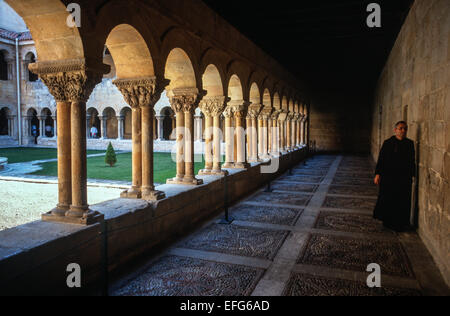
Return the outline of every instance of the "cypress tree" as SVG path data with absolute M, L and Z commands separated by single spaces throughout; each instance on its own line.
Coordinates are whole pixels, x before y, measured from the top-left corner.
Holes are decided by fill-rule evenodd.
M 116 163 L 117 161 L 116 154 L 113 147 L 111 142 L 110 142 L 107 149 L 105 157 L 105 163 L 111 166 L 112 168 Z

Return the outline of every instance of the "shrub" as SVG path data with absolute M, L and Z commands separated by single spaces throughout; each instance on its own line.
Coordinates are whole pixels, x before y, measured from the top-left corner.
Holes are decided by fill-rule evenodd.
M 116 154 L 113 147 L 111 142 L 110 142 L 107 149 L 105 157 L 105 163 L 109 165 L 112 167 L 117 163 L 117 159 Z

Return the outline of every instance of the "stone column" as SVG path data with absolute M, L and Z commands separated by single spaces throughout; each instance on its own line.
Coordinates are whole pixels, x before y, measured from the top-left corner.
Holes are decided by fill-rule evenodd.
M 200 185 L 204 183 L 201 179 L 196 179 L 194 173 L 194 113 L 197 106 L 198 106 L 200 94 L 197 89 L 176 89 L 169 92 L 169 97 L 170 103 L 177 117 L 177 177 L 173 179 L 167 180 L 167 184 Z
M 90 211 L 87 202 L 87 182 L 86 131 L 86 103 L 96 84 L 102 81 L 103 74 L 108 73 L 111 68 L 107 65 L 95 63 L 81 59 L 52 62 L 40 62 L 29 65 L 30 70 L 38 74 L 57 102 L 58 151 L 58 190 L 59 202 L 57 208 L 50 213 L 43 215 L 43 220 L 58 221 L 88 225 L 103 219 L 103 215 Z
M 301 137 L 300 135 L 301 140 L 301 144 L 304 145 L 305 145 L 305 119 L 304 121 L 305 116 L 303 114 L 300 123 L 301 121 Z
M 253 132 L 252 134 L 253 122 L 250 116 L 250 113 L 247 113 L 247 115 L 244 121 L 246 122 L 246 128 L 244 128 L 246 139 L 246 161 L 251 162 L 252 156 Z
M 102 132 L 101 130 L 102 139 L 108 139 L 107 132 L 107 119 L 109 119 L 105 116 L 100 117 L 99 118 L 101 121 L 101 126 Z
M 118 138 L 119 140 L 123 140 L 124 134 L 124 116 L 117 116 L 118 126 Z M 153 112 L 152 114 L 152 127 L 153 125 Z M 152 134 L 153 136 L 153 132 L 152 130 Z
M 234 168 L 234 131 L 232 119 L 233 119 L 233 109 L 229 104 L 228 106 L 223 113 L 223 114 L 225 118 L 225 132 L 226 148 L 225 163 L 223 167 L 224 168 Z
M 41 116 L 38 117 L 39 121 L 39 137 L 41 138 L 45 137 L 45 132 L 44 134 L 45 128 L 45 117 Z
M 160 141 L 164 140 L 163 139 L 163 121 L 164 117 L 160 116 L 156 116 L 157 124 L 157 129 L 156 127 L 157 133 L 157 139 Z
M 90 126 L 91 117 L 92 116 L 88 115 L 86 117 L 86 136 L 88 139 L 91 138 L 90 133 L 90 128 L 89 124 Z
M 202 124 L 202 117 L 201 115 L 199 116 L 195 116 L 194 119 L 195 123 L 194 124 L 194 141 L 198 142 L 202 142 L 203 141 Z
M 264 159 L 264 119 L 262 114 L 261 113 L 258 117 L 258 158 L 260 159 Z
M 159 81 L 154 77 L 117 80 L 113 82 L 121 92 L 125 100 L 132 107 L 132 132 L 133 154 L 132 152 L 133 185 L 131 189 L 122 193 L 121 197 L 132 198 L 142 198 L 146 200 L 153 201 L 163 199 L 165 196 L 164 192 L 156 191 L 154 185 L 153 148 L 154 134 L 154 106 L 159 99 L 164 88 L 169 82 L 165 80 Z
M 239 105 L 234 105 L 233 109 L 234 111 L 234 116 L 236 124 L 236 140 L 237 144 L 236 145 L 237 153 L 236 157 L 237 159 L 234 168 L 237 169 L 246 169 L 250 166 L 247 161 L 246 156 L 246 148 L 245 125 L 244 121 L 247 115 L 248 102 L 244 101 L 238 101 Z
M 292 138 L 292 134 L 291 130 L 292 126 L 292 115 L 289 113 L 286 120 L 286 145 L 285 150 L 289 152 L 290 151 L 292 150 L 292 141 L 291 143 Z
M 272 133 L 273 127 L 272 116 L 270 116 L 268 117 L 267 126 L 267 138 L 268 142 L 267 144 L 268 148 L 268 152 L 269 156 L 270 158 L 270 156 L 273 151 L 272 146 L 272 142 L 273 138 Z
M 279 137 L 278 118 L 281 111 L 276 111 L 271 115 L 272 121 L 271 136 L 271 156 L 276 157 L 280 156 L 279 145 Z
M 221 145 L 222 137 L 220 129 L 220 117 L 225 107 L 225 96 L 215 96 L 211 97 L 205 97 L 200 103 L 201 112 L 205 115 L 205 136 L 206 140 L 205 145 L 205 169 L 200 171 L 199 175 L 226 175 L 227 172 L 221 170 Z
M 251 139 L 249 146 L 249 162 L 258 162 L 258 146 L 261 141 L 261 139 L 258 140 L 258 131 L 257 127 L 258 122 L 257 119 L 261 111 L 262 106 L 259 104 L 252 104 L 249 108 L 248 119 L 249 117 L 250 123 L 247 127 L 247 134 L 251 134 L 250 141 Z

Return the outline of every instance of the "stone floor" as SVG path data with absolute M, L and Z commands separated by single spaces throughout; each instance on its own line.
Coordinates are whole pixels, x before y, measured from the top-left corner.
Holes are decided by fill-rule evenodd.
M 371 217 L 378 190 L 372 181 L 373 169 L 368 159 L 348 156 L 318 156 L 307 161 L 272 183 L 273 192 L 269 193 L 262 190 L 231 208 L 230 213 L 236 220 L 230 225 L 221 225 L 218 218 L 211 222 L 111 285 L 110 294 L 115 295 L 174 296 L 301 296 L 318 295 L 361 296 L 448 295 L 449 291 L 426 249 L 415 233 L 398 234 L 386 229 Z M 370 263 L 377 263 L 382 269 L 382 288 L 371 289 L 365 284 L 370 272 L 365 271 Z

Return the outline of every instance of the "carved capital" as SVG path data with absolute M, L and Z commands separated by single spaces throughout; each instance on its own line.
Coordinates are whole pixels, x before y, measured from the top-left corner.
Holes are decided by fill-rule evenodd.
M 159 99 L 165 87 L 169 84 L 169 80 L 159 80 L 155 77 L 147 77 L 149 78 L 129 79 L 120 79 L 113 82 L 120 91 L 124 97 L 125 101 L 133 108 L 140 107 L 153 107 Z
M 234 114 L 233 108 L 232 106 L 228 106 L 224 111 L 223 114 L 225 118 L 231 118 L 234 116 L 233 112 Z
M 86 102 L 95 87 L 102 79 L 104 74 L 109 73 L 110 66 L 94 62 L 90 60 L 82 59 L 69 60 L 45 62 L 39 62 L 28 65 L 29 70 L 38 75 L 47 87 L 57 102 Z
M 217 96 L 213 97 L 206 97 L 202 99 L 199 106 L 202 112 L 207 116 L 209 116 L 216 117 L 221 115 L 225 108 L 225 97 L 223 96 Z
M 175 113 L 183 112 L 186 113 L 191 113 L 193 114 L 195 110 L 198 105 L 201 96 L 198 89 L 177 89 L 175 90 L 171 90 L 168 95 L 171 106 Z

